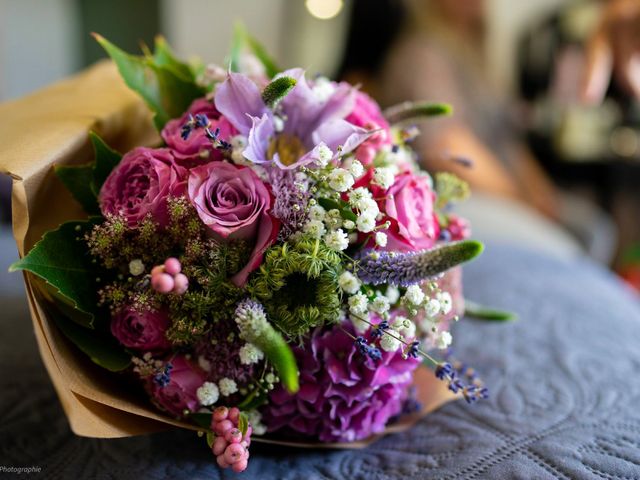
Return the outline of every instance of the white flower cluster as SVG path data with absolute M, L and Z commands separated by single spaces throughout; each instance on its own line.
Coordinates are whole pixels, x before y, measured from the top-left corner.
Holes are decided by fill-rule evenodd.
M 239 351 L 239 355 L 241 364 L 248 365 L 260 362 L 264 358 L 264 354 L 261 350 L 251 343 L 247 343 L 241 347 Z

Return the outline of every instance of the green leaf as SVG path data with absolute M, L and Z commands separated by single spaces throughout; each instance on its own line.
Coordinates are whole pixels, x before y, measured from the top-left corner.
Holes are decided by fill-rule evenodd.
M 92 188 L 94 176 L 93 168 L 93 164 L 85 164 L 87 165 L 69 166 L 62 166 L 56 165 L 53 170 L 57 176 L 73 196 L 80 204 L 86 213 L 90 215 L 99 215 L 100 213 L 97 197 Z
M 261 388 L 255 388 L 250 394 L 237 405 L 239 409 L 246 410 L 253 410 L 267 403 L 267 396 Z
M 241 432 L 243 437 L 247 432 L 249 423 L 248 420 L 248 416 L 243 412 L 242 411 L 239 415 L 238 422 L 238 428 Z
M 171 48 L 164 37 L 159 35 L 155 37 L 155 45 L 153 57 L 153 63 L 158 66 L 170 68 L 175 74 L 181 77 L 185 80 L 195 82 L 195 77 L 194 73 L 188 64 L 181 61 L 176 57 Z
M 265 68 L 266 74 L 271 79 L 281 71 L 263 46 L 252 36 L 251 36 L 242 23 L 239 22 L 235 25 L 230 54 L 230 67 L 232 71 L 239 72 L 240 57 L 244 51 L 248 51 L 257 57 Z
M 452 114 L 453 110 L 451 106 L 447 104 L 433 103 L 420 103 L 406 102 L 386 110 L 384 115 L 390 124 L 395 124 L 410 120 L 414 120 L 418 118 L 427 117 L 446 115 Z
M 9 271 L 25 270 L 37 275 L 57 290 L 61 296 L 73 306 L 86 314 L 89 319 L 89 325 L 93 325 L 93 320 L 98 311 L 98 301 L 96 289 L 96 273 L 86 246 L 83 239 L 85 233 L 89 231 L 94 225 L 100 222 L 101 218 L 94 217 L 86 221 L 73 221 L 62 224 L 58 229 L 47 232 L 25 257 L 10 266 Z
M 188 418 L 192 420 L 194 424 L 201 427 L 205 429 L 211 429 L 212 413 L 189 413 Z
M 95 160 L 92 166 L 92 172 L 91 189 L 95 196 L 97 197 L 103 184 L 112 171 L 120 162 L 122 155 L 108 146 L 101 137 L 94 132 L 90 132 L 89 134 L 95 155 Z
M 505 322 L 517 320 L 517 315 L 513 312 L 507 311 L 485 306 L 465 299 L 465 315 L 482 320 L 498 322 Z
M 155 114 L 154 122 L 157 128 L 161 129 L 168 120 L 178 117 L 184 113 L 193 100 L 204 95 L 204 90 L 195 83 L 193 77 L 185 77 L 183 68 L 176 65 L 169 57 L 172 53 L 161 44 L 160 53 L 156 52 L 155 57 L 131 55 L 120 49 L 98 34 L 93 35 L 116 64 L 122 77 L 127 85 L 139 94 Z
M 283 76 L 274 80 L 265 87 L 262 93 L 262 98 L 265 104 L 270 108 L 274 108 L 295 86 L 297 82 L 294 78 L 287 76 Z
M 64 335 L 83 352 L 90 357 L 93 362 L 106 369 L 114 372 L 121 371 L 129 367 L 131 361 L 131 357 L 123 347 L 107 332 L 99 332 L 95 330 L 84 328 L 71 320 L 53 308 L 48 308 L 48 313 L 54 322 Z
M 211 448 L 215 440 L 215 435 L 212 431 L 208 431 L 206 435 L 206 439 L 208 447 Z
M 357 215 L 353 211 L 351 207 L 348 202 L 341 200 L 337 201 L 332 199 L 325 198 L 321 198 L 317 201 L 324 209 L 328 211 L 334 209 L 340 210 L 341 217 L 346 220 L 357 221 Z

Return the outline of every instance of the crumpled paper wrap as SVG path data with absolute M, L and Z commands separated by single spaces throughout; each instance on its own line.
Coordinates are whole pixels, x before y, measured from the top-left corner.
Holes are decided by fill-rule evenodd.
M 83 164 L 94 160 L 88 134 L 92 129 L 117 151 L 126 152 L 135 146 L 157 144 L 160 138 L 153 128 L 149 111 L 139 98 L 124 85 L 111 62 L 101 62 L 86 71 L 22 99 L 0 105 L 0 170 L 13 178 L 12 203 L 13 230 L 19 254 L 23 257 L 45 232 L 68 220 L 86 218 L 84 212 L 54 175 L 53 166 L 57 164 Z M 46 296 L 39 281 L 29 273 L 24 273 L 24 281 L 36 338 L 42 358 L 74 433 L 81 436 L 104 438 L 124 437 L 165 430 L 173 426 L 198 430 L 194 426 L 173 419 L 157 411 L 146 399 L 131 394 L 118 382 L 118 376 L 100 368 L 68 341 L 46 314 Z M 416 372 L 416 386 L 423 410 L 389 426 L 386 433 L 405 430 L 423 416 L 456 397 L 424 367 Z M 256 437 L 255 440 L 304 447 L 363 448 L 380 436 L 376 436 L 366 440 L 347 444 L 291 443 Z

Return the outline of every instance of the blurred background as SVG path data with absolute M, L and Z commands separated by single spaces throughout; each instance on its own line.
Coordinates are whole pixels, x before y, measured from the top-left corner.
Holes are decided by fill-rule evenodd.
M 476 193 L 461 213 L 471 218 L 478 237 L 521 242 L 561 256 L 586 255 L 612 268 L 640 289 L 640 105 L 612 84 L 603 102 L 586 107 L 577 96 L 584 59 L 584 43 L 599 18 L 601 0 L 232 0 L 0 0 L 0 101 L 10 101 L 70 75 L 106 56 L 89 35 L 97 31 L 127 51 L 137 52 L 142 42 L 151 45 L 156 34 L 162 33 L 180 56 L 197 55 L 207 62 L 224 63 L 235 21 L 241 20 L 283 67 L 304 66 L 310 74 L 320 73 L 358 83 L 385 107 L 397 101 L 425 99 L 452 103 L 456 114 L 452 119 L 435 120 L 425 127 L 417 148 L 428 168 L 460 169 L 450 158 L 463 157 L 477 161 L 477 168 L 462 173 L 472 184 Z M 14 255 L 8 229 L 9 179 L 0 178 L 0 215 L 4 221 L 0 258 Z M 6 275 L 2 260 L 0 275 Z

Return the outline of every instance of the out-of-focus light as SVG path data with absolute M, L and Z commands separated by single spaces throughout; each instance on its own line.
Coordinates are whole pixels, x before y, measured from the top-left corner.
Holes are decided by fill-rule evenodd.
M 339 14 L 343 7 L 343 0 L 306 0 L 306 7 L 311 15 L 319 19 L 325 20 L 330 19 Z

